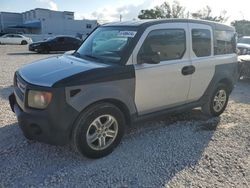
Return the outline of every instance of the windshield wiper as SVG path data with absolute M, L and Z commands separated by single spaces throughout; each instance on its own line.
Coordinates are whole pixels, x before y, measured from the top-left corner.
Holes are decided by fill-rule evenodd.
M 81 54 L 79 52 L 75 51 L 72 55 L 74 55 L 76 57 L 81 58 Z
M 96 57 L 88 54 L 86 54 L 82 56 L 93 59 L 97 60 L 100 59 Z
M 100 60 L 99 58 L 88 54 L 85 54 L 83 55 L 76 51 L 77 52 L 75 52 L 71 55 L 75 55 L 73 56 L 83 59 L 85 57 L 89 59 Z

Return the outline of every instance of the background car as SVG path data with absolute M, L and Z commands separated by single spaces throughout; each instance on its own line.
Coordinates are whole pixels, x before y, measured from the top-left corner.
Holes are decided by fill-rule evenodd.
M 239 69 L 239 78 L 242 79 L 250 79 L 250 55 L 240 55 L 239 57 L 238 55 Z
M 246 54 L 250 55 L 250 36 L 243 36 L 241 39 L 240 37 L 237 44 L 237 48 L 238 48 L 240 52 L 239 51 L 239 55 L 248 55 Z
M 82 42 L 81 40 L 74 37 L 68 36 L 55 36 L 57 37 L 52 37 L 44 41 L 36 42 L 29 45 L 29 50 L 31 51 L 35 51 L 39 53 L 48 53 L 52 51 L 66 51 L 75 50 L 80 47 L 80 46 Z
M 0 37 L 0 44 L 18 44 L 25 45 L 31 43 L 32 43 L 32 39 L 28 37 L 18 34 L 6 34 Z

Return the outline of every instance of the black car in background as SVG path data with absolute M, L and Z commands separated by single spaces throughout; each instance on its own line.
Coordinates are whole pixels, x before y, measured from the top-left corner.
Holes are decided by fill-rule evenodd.
M 74 37 L 68 36 L 55 36 L 57 37 L 53 37 L 46 39 L 48 40 L 33 43 L 29 45 L 29 51 L 35 51 L 39 53 L 48 53 L 52 51 L 66 51 L 75 50 L 79 48 L 82 42 L 81 40 Z

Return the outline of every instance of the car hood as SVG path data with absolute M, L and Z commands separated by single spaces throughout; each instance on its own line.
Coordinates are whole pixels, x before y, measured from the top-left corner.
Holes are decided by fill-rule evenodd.
M 250 44 L 240 43 L 239 44 L 238 42 L 237 47 L 246 48 L 250 48 Z
M 40 60 L 31 64 L 27 65 L 22 68 L 18 70 L 18 74 L 28 83 L 40 86 L 51 87 L 57 82 L 61 80 L 76 74 L 93 69 L 104 68 L 102 67 L 106 67 L 109 65 L 89 61 L 85 60 L 69 55 L 63 55 L 61 56 L 48 58 L 46 59 Z

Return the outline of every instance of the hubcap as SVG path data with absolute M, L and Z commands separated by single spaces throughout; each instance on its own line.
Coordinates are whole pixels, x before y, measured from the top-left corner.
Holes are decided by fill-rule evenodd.
M 227 97 L 226 91 L 224 90 L 219 90 L 216 94 L 214 98 L 213 104 L 213 108 L 215 112 L 220 112 L 224 107 L 226 103 Z
M 102 115 L 95 119 L 90 125 L 87 131 L 87 142 L 89 146 L 90 147 L 95 150 L 102 150 L 106 148 L 112 144 L 116 137 L 118 132 L 118 124 L 116 120 L 113 116 L 109 115 Z

